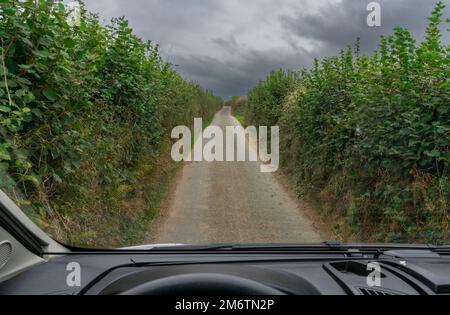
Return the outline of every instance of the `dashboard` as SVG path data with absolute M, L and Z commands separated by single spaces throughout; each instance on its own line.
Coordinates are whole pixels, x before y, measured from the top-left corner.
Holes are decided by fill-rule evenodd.
M 378 255 L 367 254 L 356 251 L 348 253 L 321 253 L 275 252 L 255 251 L 251 252 L 215 251 L 210 252 L 164 251 L 141 253 L 129 251 L 105 253 L 77 253 L 53 258 L 10 279 L 0 283 L 0 294 L 89 295 L 265 295 L 433 295 L 450 293 L 450 256 L 425 250 L 391 250 Z M 80 281 L 72 281 L 78 277 Z

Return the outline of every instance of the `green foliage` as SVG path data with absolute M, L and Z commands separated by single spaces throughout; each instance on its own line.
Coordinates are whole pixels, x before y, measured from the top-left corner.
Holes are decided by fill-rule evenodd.
M 281 116 L 282 108 L 285 99 L 295 88 L 298 83 L 298 78 L 297 74 L 291 71 L 278 70 L 270 73 L 266 80 L 259 83 L 249 94 L 248 114 L 252 121 L 254 121 L 266 126 L 270 126 L 275 125 Z
M 279 71 L 273 73 L 250 92 L 248 108 L 253 122 L 261 124 L 279 124 L 281 128 L 281 149 L 284 166 L 295 175 L 303 193 L 317 193 L 329 208 L 334 208 L 331 213 L 346 218 L 346 223 L 360 239 L 440 241 L 448 240 L 449 224 L 449 183 L 450 139 L 449 46 L 442 44 L 441 28 L 444 5 L 439 1 L 430 18 L 425 40 L 418 45 L 406 28 L 396 28 L 394 34 L 381 40 L 379 51 L 370 56 L 360 55 L 360 43 L 341 51 L 340 55 L 316 61 L 313 69 L 301 71 L 297 74 Z
M 3 186 L 8 174 L 25 194 L 52 215 L 59 214 L 77 221 L 76 214 L 69 215 L 67 209 L 83 208 L 69 201 L 75 199 L 85 200 L 86 211 L 95 211 L 86 199 L 90 189 L 95 186 L 105 197 L 112 196 L 117 187 L 135 181 L 133 173 L 143 155 L 159 156 L 162 144 L 170 139 L 170 131 L 175 125 L 190 124 L 194 116 L 210 117 L 222 103 L 221 99 L 202 89 L 196 84 L 186 81 L 161 59 L 157 47 L 136 37 L 124 18 L 113 19 L 109 25 L 102 27 L 97 16 L 86 12 L 82 6 L 81 26 L 71 27 L 67 22 L 67 13 L 62 5 L 54 6 L 50 0 L 0 0 L 0 178 Z
M 225 106 L 230 106 L 232 109 L 233 116 L 237 118 L 240 123 L 244 126 L 248 125 L 248 121 L 247 121 L 251 116 L 249 112 L 248 103 L 248 97 L 246 96 L 233 96 L 232 99 L 226 102 Z

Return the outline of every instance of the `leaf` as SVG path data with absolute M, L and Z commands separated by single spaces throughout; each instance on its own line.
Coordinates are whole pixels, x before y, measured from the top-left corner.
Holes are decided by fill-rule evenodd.
M 28 79 L 21 77 L 23 78 L 19 78 L 18 77 L 17 82 L 24 85 L 32 85 L 32 81 L 31 83 Z
M 31 66 L 33 65 L 21 64 L 17 66 L 21 69 L 28 70 L 29 70 L 33 67 Z
M 32 47 L 33 47 L 33 43 L 27 38 L 23 37 L 22 40 L 27 46 Z
M 0 160 L 2 160 L 11 161 L 11 157 L 9 153 L 5 147 L 4 146 L 0 146 Z
M 428 156 L 433 158 L 437 158 L 441 156 L 440 152 L 437 150 L 431 150 L 433 151 L 429 151 L 425 153 Z
M 13 80 L 9 80 L 8 82 L 8 86 L 9 88 L 13 88 L 17 87 L 17 82 Z M 0 81 L 0 87 L 1 87 L 5 88 L 6 86 L 5 82 L 4 81 Z
M 20 98 L 26 94 L 27 90 L 20 89 L 16 91 L 15 94 L 18 98 Z
M 28 181 L 31 182 L 37 186 L 40 185 L 40 181 L 36 176 L 30 175 L 26 175 L 22 177 L 23 182 L 24 181 Z
M 48 51 L 44 51 L 40 50 L 42 51 L 33 51 L 33 53 L 37 56 L 42 58 L 46 58 L 50 56 L 50 53 Z
M 11 111 L 11 108 L 6 106 L 0 106 L 0 112 L 4 112 L 7 113 Z
M 55 173 L 53 175 L 54 180 L 58 183 L 62 183 L 62 180 L 60 176 Z
M 35 100 L 35 96 L 34 95 L 31 91 L 27 93 L 25 100 L 28 104 L 29 103 Z
M 49 87 L 42 91 L 43 95 L 49 100 L 51 101 L 55 101 L 57 97 L 55 90 Z

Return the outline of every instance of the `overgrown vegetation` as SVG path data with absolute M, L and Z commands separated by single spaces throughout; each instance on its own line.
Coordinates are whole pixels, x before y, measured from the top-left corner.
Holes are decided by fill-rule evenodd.
M 449 46 L 442 43 L 443 3 L 438 2 L 430 18 L 425 40 L 417 44 L 407 29 L 397 28 L 392 36 L 381 38 L 380 49 L 372 55 L 361 55 L 359 39 L 354 46 L 341 51 L 340 55 L 316 61 L 313 69 L 294 73 L 290 71 L 274 71 L 251 91 L 244 111 L 247 123 L 265 125 L 280 125 L 282 161 L 284 167 L 296 180 L 301 194 L 312 196 L 321 203 L 324 217 L 336 222 L 335 228 L 336 236 L 345 239 L 351 238 L 367 241 L 449 242 L 449 183 L 450 139 Z
M 168 180 L 174 167 L 166 157 L 171 153 L 167 145 L 173 125 L 190 124 L 194 117 L 210 117 L 222 103 L 221 99 L 182 78 L 161 59 L 156 46 L 135 36 L 124 18 L 113 19 L 106 27 L 101 24 L 98 17 L 83 10 L 80 26 L 72 27 L 66 22 L 67 13 L 62 5 L 52 6 L 50 0 L 0 0 L 0 77 L 0 173 L 1 187 L 9 186 L 9 191 L 15 191 L 22 204 L 31 202 L 37 210 L 28 210 L 30 215 L 58 239 L 73 244 L 84 246 L 121 246 L 141 240 L 149 219 L 154 215 L 155 206 L 164 191 L 158 184 Z
M 233 116 L 237 118 L 240 123 L 245 126 L 246 122 L 246 117 L 245 117 L 247 110 L 247 104 L 248 98 L 245 96 L 235 96 L 230 100 L 225 103 L 225 106 L 228 106 L 232 108 Z

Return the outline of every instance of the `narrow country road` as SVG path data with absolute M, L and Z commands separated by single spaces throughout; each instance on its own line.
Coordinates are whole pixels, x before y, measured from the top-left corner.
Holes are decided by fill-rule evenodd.
M 322 240 L 303 212 L 303 205 L 288 193 L 272 173 L 261 173 L 259 169 L 259 162 L 194 162 L 185 164 L 181 175 L 167 208 L 159 218 L 152 224 L 150 242 L 155 243 L 173 243 L 196 244 L 219 243 L 279 243 L 318 242 Z M 234 126 L 240 123 L 231 114 L 231 108 L 225 107 L 215 115 L 212 125 L 220 126 L 224 131 L 226 126 Z

